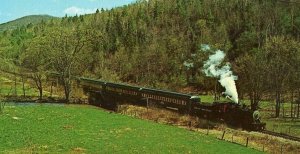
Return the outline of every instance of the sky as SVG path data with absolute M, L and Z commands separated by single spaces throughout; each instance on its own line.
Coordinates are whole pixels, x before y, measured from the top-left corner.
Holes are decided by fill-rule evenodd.
M 68 14 L 68 16 L 72 16 L 78 14 L 78 15 L 91 13 L 95 12 L 97 8 L 101 9 L 102 8 L 107 9 L 132 3 L 137 0 L 0 0 L 0 23 L 4 23 L 24 16 L 31 15 L 41 15 L 39 14 L 45 15 L 45 14 L 58 17 L 62 17 Z

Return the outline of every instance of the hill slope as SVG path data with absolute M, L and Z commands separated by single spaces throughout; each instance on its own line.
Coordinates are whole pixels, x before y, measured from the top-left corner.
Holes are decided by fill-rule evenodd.
M 33 106 L 10 106 L 5 109 L 6 114 L 0 115 L 0 122 L 4 125 L 0 129 L 2 133 L 0 135 L 0 153 L 30 153 L 34 152 L 41 153 L 130 153 L 221 153 L 222 150 L 225 153 L 261 153 L 252 149 L 246 148 L 242 146 L 221 141 L 212 137 L 188 131 L 175 127 L 157 124 L 152 122 L 136 119 L 125 116 L 102 111 L 97 108 L 89 106 L 82 106 L 72 105 L 65 106 L 35 105 Z
M 46 15 L 31 15 L 29 16 L 21 17 L 21 18 L 11 21 L 10 21 L 6 23 L 0 24 L 0 32 L 2 32 L 6 30 L 12 30 L 22 26 L 25 26 L 31 23 L 34 24 L 38 23 L 42 21 L 46 21 L 57 18 L 52 16 Z

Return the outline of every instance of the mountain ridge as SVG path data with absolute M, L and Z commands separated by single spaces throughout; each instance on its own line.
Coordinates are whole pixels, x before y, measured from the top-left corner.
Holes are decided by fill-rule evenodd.
M 41 22 L 42 21 L 50 21 L 48 20 L 59 18 L 57 17 L 56 17 L 48 15 L 44 14 L 46 15 L 30 15 L 26 16 L 13 20 L 9 21 L 5 23 L 1 23 L 0 26 L 0 32 L 2 32 L 6 30 L 13 30 L 20 27 L 25 26 L 26 26 L 31 23 L 32 24 L 36 24 Z

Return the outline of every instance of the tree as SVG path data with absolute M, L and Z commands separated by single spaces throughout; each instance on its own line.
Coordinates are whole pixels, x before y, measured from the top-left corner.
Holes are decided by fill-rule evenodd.
M 246 93 L 249 95 L 251 103 L 251 108 L 252 110 L 256 110 L 263 96 L 268 89 L 266 83 L 268 81 L 267 74 L 268 71 L 266 65 L 266 61 L 264 58 L 262 49 L 253 49 L 251 52 L 243 56 L 238 58 L 236 62 L 235 68 L 237 72 L 239 77 L 240 89 L 241 93 Z
M 34 81 L 35 85 L 39 92 L 39 99 L 42 99 L 43 95 L 43 83 L 46 76 L 45 74 L 47 71 L 48 66 L 47 62 L 48 62 L 49 47 L 47 47 L 47 42 L 46 37 L 36 37 L 31 41 L 26 50 L 22 55 L 21 58 L 21 62 L 23 69 L 24 67 L 26 71 L 29 71 L 29 75 L 32 80 Z
M 62 29 L 50 31 L 52 32 L 47 36 L 49 40 L 51 52 L 49 57 L 51 62 L 50 63 L 52 70 L 60 74 L 60 80 L 64 89 L 65 99 L 68 103 L 72 89 L 72 76 L 80 75 L 84 72 L 87 67 L 86 62 L 89 61 L 85 58 L 90 54 L 83 50 L 86 43 L 86 39 L 82 30 L 77 27 L 73 27 L 72 30 Z
M 275 116 L 279 118 L 280 108 L 280 104 L 282 100 L 282 94 L 284 89 L 288 87 L 288 79 L 292 79 L 291 78 L 295 73 L 299 71 L 299 54 L 300 50 L 299 46 L 299 42 L 296 41 L 292 39 L 281 36 L 277 36 L 279 37 L 272 37 L 268 39 L 264 47 L 264 59 L 266 60 L 267 64 L 268 76 L 267 74 L 268 80 L 268 84 L 271 91 L 275 93 L 276 108 L 276 112 Z

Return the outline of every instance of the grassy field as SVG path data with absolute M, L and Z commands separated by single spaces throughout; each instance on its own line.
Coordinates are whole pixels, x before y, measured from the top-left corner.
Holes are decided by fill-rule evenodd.
M 55 152 L 70 153 L 76 152 L 93 153 L 259 153 L 259 152 L 242 146 L 218 140 L 212 137 L 189 131 L 179 128 L 171 126 L 158 124 L 148 121 L 136 119 L 126 116 L 107 112 L 91 106 L 78 106 L 72 105 L 64 106 L 36 105 L 22 106 L 10 105 L 5 108 L 4 114 L 0 115 L 0 153 L 34 153 L 47 152 L 51 153 Z
M 0 77 L 0 96 L 15 96 L 15 90 L 16 92 L 16 96 L 24 96 L 23 85 L 21 78 L 17 76 L 17 78 L 16 87 L 14 82 L 15 76 L 6 73 L 0 72 L 2 73 Z M 25 79 L 24 90 L 25 88 L 25 96 L 28 97 L 37 97 L 39 96 L 39 92 L 35 85 L 33 80 L 31 79 Z M 43 82 L 43 97 L 49 97 L 50 95 L 50 87 L 51 86 L 47 85 L 47 82 Z M 58 91 L 54 86 L 53 91 L 53 96 L 58 96 Z
M 290 108 L 290 103 L 284 103 L 281 107 L 280 117 L 278 118 L 274 118 L 275 114 L 275 111 L 274 106 L 275 106 L 274 102 L 266 101 L 262 101 L 260 107 L 261 107 L 260 112 L 262 117 L 262 121 L 265 122 L 266 122 L 266 129 L 272 131 L 278 132 L 300 137 L 300 119 L 298 118 L 291 118 L 290 116 L 290 112 L 291 106 Z M 283 108 L 284 106 L 285 113 L 285 117 L 283 117 L 282 107 Z
M 15 88 L 14 81 L 9 79 L 6 77 L 0 77 L 0 95 L 4 96 L 13 95 L 15 92 Z M 37 89 L 36 89 L 32 86 L 28 85 L 30 84 L 25 84 L 25 92 L 26 96 L 37 96 L 39 95 Z M 18 81 L 16 85 L 16 91 L 18 96 L 22 96 L 23 94 L 23 87 L 22 82 Z
M 273 107 L 275 105 L 269 102 L 265 102 L 264 105 L 264 106 L 261 111 L 262 119 L 263 122 L 266 122 L 266 129 L 269 130 L 273 131 L 287 134 L 300 137 L 300 119 L 298 118 L 291 118 L 290 115 L 289 115 L 285 117 L 282 116 L 282 111 L 281 109 L 281 114 L 279 118 L 274 118 L 275 112 L 274 114 Z M 290 114 L 290 104 L 286 103 L 284 107 L 285 107 L 285 111 L 288 111 L 287 114 Z
M 266 129 L 272 131 L 278 132 L 300 137 L 300 119 L 294 118 L 295 119 L 290 118 L 290 112 L 291 106 L 289 102 L 288 103 L 284 103 L 281 107 L 281 109 L 284 107 L 285 113 L 286 118 L 283 118 L 282 114 L 283 116 L 282 109 L 280 113 L 280 118 L 274 118 L 275 112 L 275 103 L 270 101 L 261 101 L 259 105 L 260 109 L 259 111 L 260 111 L 262 117 L 262 121 L 266 123 Z M 215 98 L 211 95 L 201 95 L 201 100 L 204 102 L 213 102 Z M 242 102 L 249 106 L 250 106 L 250 100 L 242 100 Z M 221 101 L 226 101 L 226 99 L 221 97 Z

